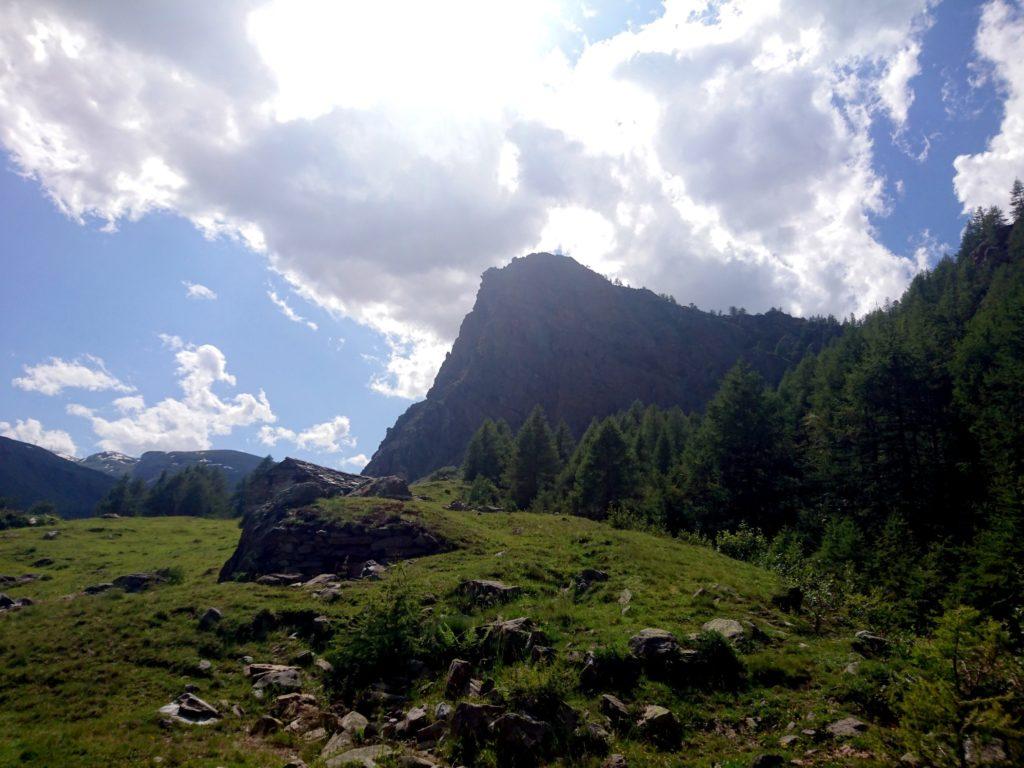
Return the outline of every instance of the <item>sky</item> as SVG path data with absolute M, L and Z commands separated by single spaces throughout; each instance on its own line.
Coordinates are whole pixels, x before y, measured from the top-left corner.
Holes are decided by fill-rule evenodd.
M 1024 13 L 1021 0 L 766 0 L 631 2 L 552 0 L 351 3 L 314 0 L 231 0 L 198 4 L 164 1 L 0 0 L 0 434 L 80 457 L 96 451 L 238 449 L 359 471 L 400 412 L 424 396 L 474 299 L 482 271 L 538 249 L 565 253 L 605 275 L 709 309 L 779 307 L 796 315 L 860 315 L 901 294 L 909 280 L 957 246 L 967 210 L 1007 203 L 1012 180 L 1024 176 Z

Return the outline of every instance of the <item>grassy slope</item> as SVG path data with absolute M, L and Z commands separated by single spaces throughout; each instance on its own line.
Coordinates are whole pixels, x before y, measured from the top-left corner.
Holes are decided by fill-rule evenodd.
M 265 742 L 245 736 L 249 724 L 267 707 L 252 697 L 239 658 L 284 662 L 305 646 L 282 630 L 261 641 L 236 642 L 196 628 L 196 617 L 210 605 L 223 609 L 226 624 L 247 622 L 260 608 L 313 608 L 344 624 L 380 586 L 373 582 L 351 582 L 340 601 L 324 606 L 299 589 L 216 582 L 217 571 L 233 550 L 239 533 L 234 521 L 171 518 L 72 521 L 62 524 L 60 538 L 45 542 L 38 528 L 0 532 L 0 574 L 42 573 L 48 578 L 5 591 L 13 597 L 31 596 L 38 604 L 0 618 L 0 765 L 141 766 L 160 756 L 163 765 L 230 766 L 279 766 L 287 755 L 301 754 L 311 762 L 319 750 L 280 734 Z M 770 645 L 745 659 L 753 670 L 766 667 L 810 674 L 810 682 L 796 687 L 753 687 L 739 694 L 676 694 L 657 684 L 643 682 L 632 699 L 670 705 L 687 725 L 682 755 L 660 755 L 628 739 L 615 745 L 638 765 L 746 765 L 753 754 L 776 747 L 788 721 L 819 728 L 847 711 L 828 698 L 851 657 L 847 640 L 812 637 L 799 621 L 795 627 L 769 609 L 768 597 L 778 585 L 770 574 L 702 548 L 580 519 L 539 515 L 455 513 L 441 509 L 454 491 L 445 484 L 424 484 L 416 490 L 433 501 L 411 503 L 405 508 L 460 544 L 454 552 L 409 562 L 406 573 L 423 595 L 440 598 L 434 609 L 464 624 L 447 595 L 465 577 L 493 577 L 528 588 L 515 604 L 469 616 L 471 623 L 502 616 L 530 615 L 552 636 L 559 651 L 625 643 L 640 628 L 657 625 L 683 636 L 713 617 L 752 618 L 775 637 Z M 215 726 L 159 728 L 156 709 L 174 698 L 189 681 L 199 686 L 199 695 L 214 703 L 239 703 L 246 713 L 242 722 L 230 715 Z M 139 594 L 66 595 L 125 573 L 170 566 L 181 568 L 183 580 Z M 612 578 L 576 600 L 561 591 L 572 575 L 588 565 L 607 571 Z M 325 503 L 326 515 L 352 516 L 373 505 L 373 500 Z M 513 667 L 496 673 L 499 687 L 525 672 Z M 213 661 L 213 676 L 199 676 L 194 669 L 201 657 Z M 436 702 L 440 685 L 434 682 L 417 701 Z M 617 598 L 624 588 L 633 593 L 629 609 L 623 614 Z M 36 568 L 30 564 L 43 556 L 55 564 Z M 594 700 L 579 697 L 572 704 L 593 708 Z M 310 692 L 320 693 L 313 675 L 307 675 Z M 761 719 L 756 729 L 744 724 L 748 716 Z M 790 756 L 799 755 L 811 745 L 805 741 Z M 863 741 L 871 747 L 877 737 L 869 734 Z M 825 765 L 827 749 L 814 758 Z

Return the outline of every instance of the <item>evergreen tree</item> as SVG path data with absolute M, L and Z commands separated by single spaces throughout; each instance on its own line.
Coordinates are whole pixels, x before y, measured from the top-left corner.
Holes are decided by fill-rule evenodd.
M 507 466 L 509 450 L 508 448 L 507 425 L 503 420 L 497 424 L 487 418 L 474 434 L 467 448 L 463 466 L 463 479 L 470 483 L 480 474 L 496 485 L 501 483 Z
M 508 471 L 508 485 L 514 502 L 521 508 L 526 509 L 537 495 L 552 484 L 558 472 L 560 462 L 555 441 L 542 408 L 536 406 L 517 434 Z
M 573 435 L 568 425 L 563 419 L 559 423 L 556 429 L 554 437 L 560 464 L 562 468 L 567 464 L 575 451 L 576 445 Z
M 587 441 L 575 478 L 575 495 L 576 507 L 582 515 L 602 520 L 606 516 L 610 505 L 633 497 L 637 490 L 637 483 L 635 461 L 629 446 L 620 429 L 613 418 L 606 418 L 596 427 L 591 440 Z
M 1019 179 L 1015 179 L 1011 191 L 1011 204 L 1010 211 L 1013 223 L 1018 223 L 1024 220 L 1024 184 Z

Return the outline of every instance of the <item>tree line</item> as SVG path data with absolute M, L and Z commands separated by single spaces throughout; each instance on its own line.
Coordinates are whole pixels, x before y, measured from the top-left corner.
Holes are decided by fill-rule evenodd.
M 564 422 L 552 428 L 538 406 L 515 433 L 503 422 L 485 421 L 469 441 L 462 470 L 471 502 L 574 514 L 711 541 L 730 554 L 762 562 L 816 585 L 831 584 L 869 596 L 867 608 L 887 614 L 878 620 L 908 626 L 921 626 L 940 612 L 944 600 L 964 601 L 999 619 L 1020 623 L 1024 615 L 1024 185 L 1014 182 L 1009 218 L 997 208 L 977 209 L 966 226 L 959 251 L 915 278 L 901 299 L 844 326 L 843 333 L 817 354 L 808 354 L 772 389 L 742 360 L 727 374 L 702 414 L 636 403 L 626 411 L 593 421 L 577 442 Z

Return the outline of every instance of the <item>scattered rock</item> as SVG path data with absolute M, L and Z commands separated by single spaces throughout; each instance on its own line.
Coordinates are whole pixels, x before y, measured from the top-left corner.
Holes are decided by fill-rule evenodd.
M 991 739 L 984 741 L 976 737 L 966 737 L 964 745 L 964 755 L 966 763 L 973 766 L 987 766 L 1006 765 L 1007 757 L 1004 743 L 998 739 Z
M 15 600 L 10 597 L 6 594 L 0 593 L 0 608 L 5 609 L 9 608 L 15 605 Z
M 672 712 L 666 708 L 658 705 L 647 705 L 637 723 L 637 730 L 643 738 L 662 749 L 673 749 L 678 747 L 681 739 L 681 726 L 678 720 Z
M 412 500 L 412 495 L 405 480 L 398 476 L 390 475 L 391 476 L 376 477 L 353 491 L 350 495 L 354 497 L 377 497 L 401 500 Z
M 793 746 L 799 740 L 799 736 L 792 734 L 788 734 L 781 737 L 779 741 L 780 746 L 787 749 Z
M 472 664 L 468 661 L 460 659 L 453 659 L 449 666 L 445 687 L 445 694 L 447 698 L 456 699 L 463 695 L 468 688 L 473 670 Z
M 441 701 L 436 705 L 434 715 L 436 720 L 442 721 L 446 721 L 451 717 L 453 710 L 451 705 L 445 701 Z
M 865 630 L 861 630 L 855 633 L 855 637 L 852 644 L 854 650 L 858 653 L 867 658 L 871 658 L 882 657 L 888 655 L 891 649 L 891 643 L 888 639 Z
M 380 564 L 373 560 L 367 560 L 359 571 L 358 578 L 363 579 L 375 580 L 383 578 L 387 570 L 386 566 Z
M 467 511 L 470 507 L 460 500 L 452 500 L 445 508 L 452 511 Z
M 222 617 L 222 613 L 218 608 L 210 607 L 201 616 L 198 623 L 198 627 L 200 630 L 207 631 L 211 629 L 221 621 Z
M 474 605 L 480 607 L 506 603 L 522 595 L 522 588 L 507 585 L 500 581 L 492 580 L 475 579 L 462 582 L 456 590 L 456 594 L 465 597 Z
M 113 581 L 113 586 L 121 589 L 128 593 L 135 593 L 143 591 L 151 587 L 166 581 L 165 577 L 158 573 L 150 573 L 142 572 L 140 573 L 128 574 L 117 577 Z
M 254 723 L 249 732 L 251 736 L 265 737 L 279 731 L 284 727 L 284 723 L 280 720 L 270 715 L 263 715 Z
M 38 567 L 36 568 L 51 566 L 55 561 L 51 558 L 46 557 L 35 560 L 32 564 L 32 567 Z
M 159 712 L 168 716 L 171 720 L 194 725 L 204 725 L 214 722 L 220 718 L 220 714 L 213 706 L 191 693 L 187 692 L 181 695 L 174 701 L 160 708 Z
M 500 620 L 478 627 L 476 631 L 480 649 L 485 653 L 490 654 L 507 662 L 527 658 L 534 645 L 548 645 L 548 639 L 544 632 L 537 628 L 533 620 L 527 617 L 519 617 L 514 619 Z
M 42 539 L 49 541 L 54 540 L 60 536 L 60 531 L 56 530 L 51 530 L 44 533 Z
M 307 649 L 295 654 L 290 660 L 290 664 L 301 667 L 309 666 L 315 661 L 316 657 L 312 650 Z
M 201 659 L 198 663 L 196 668 L 197 672 L 201 675 L 209 675 L 212 670 L 212 664 L 209 660 Z
M 289 691 L 296 691 L 302 689 L 301 672 L 297 667 L 271 664 L 248 664 L 245 669 L 245 674 L 253 679 L 253 689 L 261 692 L 269 689 Z
M 288 586 L 302 582 L 302 575 L 298 573 L 272 573 L 261 576 L 255 580 L 257 584 L 269 586 Z
M 846 738 L 855 736 L 866 731 L 869 726 L 862 721 L 854 717 L 847 717 L 832 723 L 826 729 L 830 734 L 837 738 Z
M 733 619 L 721 618 L 716 618 L 702 625 L 702 631 L 709 632 L 716 632 L 723 636 L 727 640 L 735 642 L 743 638 L 745 634 L 744 626 L 739 622 Z
M 599 704 L 599 709 L 602 714 L 607 717 L 612 727 L 616 730 L 622 732 L 626 731 L 632 726 L 632 718 L 628 707 L 618 698 L 610 694 L 604 694 L 600 697 Z
M 364 768 L 378 768 L 378 761 L 395 754 L 395 750 L 387 745 L 378 744 L 376 745 L 360 747 L 346 751 L 328 759 L 325 763 L 326 768 L 349 768 L 353 766 L 360 766 Z
M 482 741 L 490 723 L 503 713 L 502 708 L 494 705 L 469 702 L 464 701 L 457 705 L 450 721 L 450 731 L 455 738 Z
M 368 720 L 364 715 L 354 710 L 346 714 L 341 721 L 341 726 L 344 731 L 352 734 L 361 733 L 366 729 L 369 724 Z
M 610 748 L 611 737 L 607 730 L 597 723 L 589 722 L 583 724 L 574 731 L 573 738 L 577 751 L 586 754 L 601 756 L 606 755 Z
M 620 754 L 613 754 L 608 756 L 602 764 L 602 768 L 628 768 L 628 763 L 624 755 Z
M 750 765 L 750 768 L 781 768 L 784 764 L 784 758 L 778 755 L 767 753 L 763 753 L 754 758 Z
M 500 753 L 507 754 L 515 759 L 530 756 L 537 756 L 545 752 L 551 737 L 551 729 L 548 723 L 517 713 L 504 713 L 491 722 L 488 729 Z
M 329 674 L 333 673 L 334 669 L 333 665 L 328 661 L 320 657 L 317 657 L 314 662 L 314 666 L 320 670 L 325 674 Z
M 113 588 L 115 584 L 107 582 L 88 586 L 83 589 L 84 593 L 92 595 L 101 593 Z
M 578 594 L 588 591 L 594 584 L 608 581 L 609 576 L 606 572 L 592 568 L 585 568 L 573 579 L 573 583 L 575 590 Z
M 403 736 L 415 735 L 428 724 L 428 719 L 426 711 L 421 707 L 414 707 L 408 711 L 403 719 L 396 726 L 396 735 Z
M 646 628 L 629 640 L 629 647 L 632 655 L 640 661 L 648 675 L 654 678 L 666 679 L 675 681 L 684 676 L 687 668 L 696 660 L 697 651 L 683 649 L 674 635 L 664 630 L 656 628 Z

